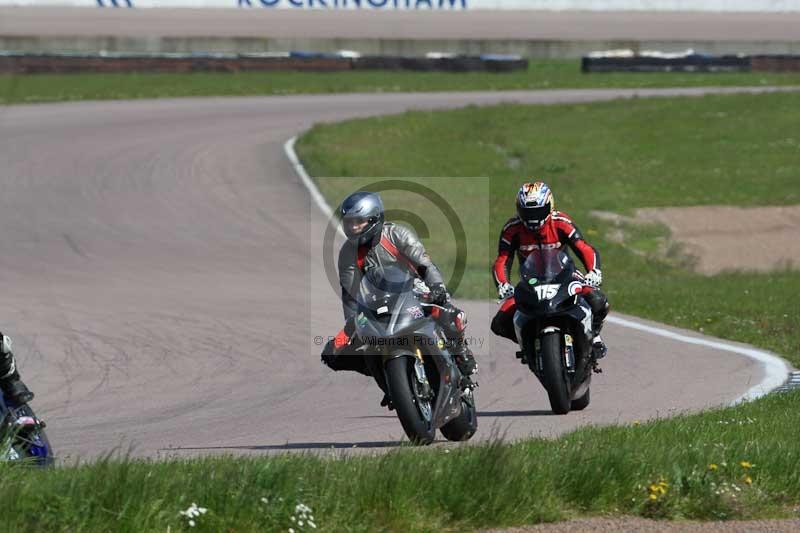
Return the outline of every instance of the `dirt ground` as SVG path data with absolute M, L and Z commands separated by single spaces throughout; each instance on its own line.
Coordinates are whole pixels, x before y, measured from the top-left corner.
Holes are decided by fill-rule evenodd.
M 486 533 L 535 533 L 541 532 L 554 533 L 560 532 L 569 533 L 592 533 L 613 532 L 636 533 L 640 532 L 657 533 L 691 533 L 696 532 L 711 533 L 715 532 L 734 533 L 767 532 L 772 533 L 795 532 L 800 531 L 800 519 L 784 520 L 738 521 L 717 522 L 657 521 L 633 517 L 624 518 L 597 518 L 577 520 L 552 524 L 546 524 L 501 530 L 494 530 Z
M 647 208 L 636 210 L 635 217 L 627 217 L 605 212 L 594 212 L 600 218 L 619 223 L 662 223 L 671 230 L 671 239 L 681 245 L 683 253 L 692 256 L 695 269 L 699 272 L 710 275 L 726 270 L 769 271 L 784 268 L 800 269 L 800 206 L 743 208 L 726 206 L 699 206 L 695 207 Z

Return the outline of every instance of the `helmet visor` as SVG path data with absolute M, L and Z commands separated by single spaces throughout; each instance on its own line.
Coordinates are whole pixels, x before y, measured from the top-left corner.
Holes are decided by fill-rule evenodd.
M 342 224 L 343 230 L 348 238 L 352 238 L 357 237 L 369 229 L 373 222 L 371 218 L 363 217 L 347 217 L 343 219 Z
M 526 207 L 518 206 L 518 214 L 525 224 L 530 227 L 540 227 L 551 213 L 551 205 L 548 203 L 543 206 L 537 207 Z

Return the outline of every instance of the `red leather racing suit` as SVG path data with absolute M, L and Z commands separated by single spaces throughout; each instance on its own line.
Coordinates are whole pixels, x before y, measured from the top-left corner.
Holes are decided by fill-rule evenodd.
M 579 258 L 587 270 L 600 269 L 600 257 L 596 250 L 584 240 L 582 234 L 569 216 L 555 210 L 539 230 L 532 230 L 526 227 L 518 216 L 509 219 L 501 231 L 498 247 L 498 254 L 493 267 L 493 276 L 496 287 L 503 283 L 510 283 L 509 276 L 515 253 L 521 265 L 534 249 L 559 249 L 567 244 Z M 513 297 L 504 301 L 492 322 L 491 329 L 495 334 L 517 341 L 513 325 L 513 317 L 516 310 L 515 301 Z M 606 298 L 598 288 L 585 297 L 593 311 L 595 333 L 597 335 L 608 312 L 608 303 Z

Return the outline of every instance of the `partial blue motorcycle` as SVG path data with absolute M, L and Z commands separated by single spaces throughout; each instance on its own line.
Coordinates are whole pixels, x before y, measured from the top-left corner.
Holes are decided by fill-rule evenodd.
M 0 391 L 0 461 L 21 462 L 41 466 L 51 466 L 54 462 L 54 456 L 53 449 L 45 432 L 46 423 L 38 417 L 27 403 L 17 405 L 4 396 Z

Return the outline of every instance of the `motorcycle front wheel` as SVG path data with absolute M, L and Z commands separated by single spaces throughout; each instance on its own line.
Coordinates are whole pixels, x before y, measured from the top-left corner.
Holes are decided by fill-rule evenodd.
M 541 339 L 542 381 L 547 391 L 552 411 L 556 414 L 568 414 L 571 408 L 571 403 L 569 385 L 565 370 L 563 356 L 563 350 L 561 341 L 562 337 L 560 332 L 546 333 Z
M 420 387 L 414 370 L 415 358 L 411 356 L 401 356 L 386 361 L 385 368 L 387 383 L 395 410 L 402 426 L 406 434 L 412 443 L 420 445 L 427 445 L 433 442 L 435 435 L 435 429 L 432 424 L 432 399 L 423 397 L 420 393 Z

